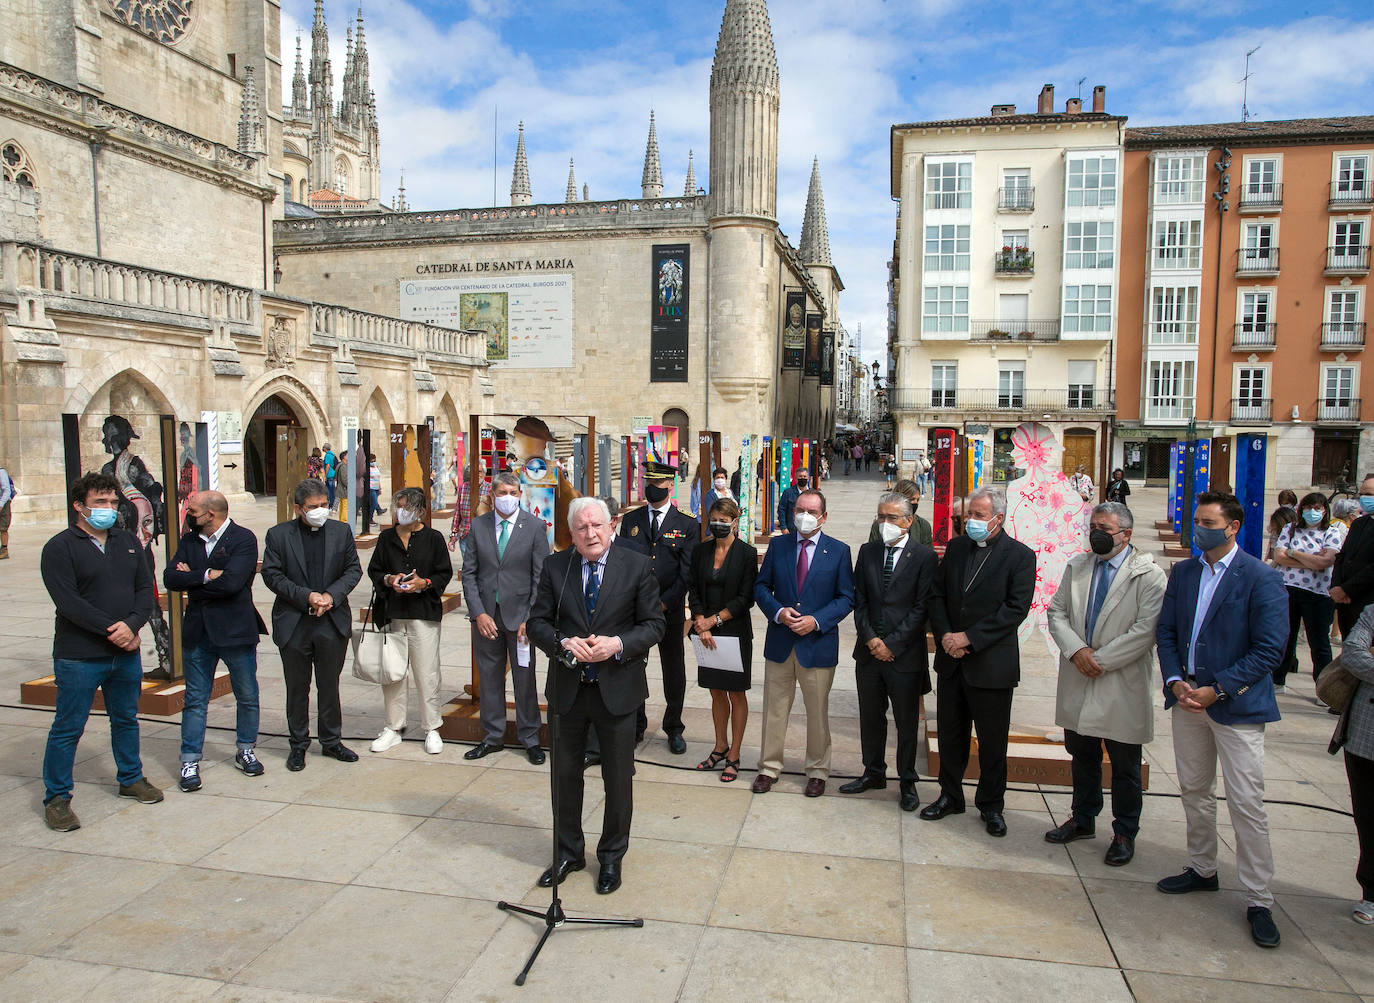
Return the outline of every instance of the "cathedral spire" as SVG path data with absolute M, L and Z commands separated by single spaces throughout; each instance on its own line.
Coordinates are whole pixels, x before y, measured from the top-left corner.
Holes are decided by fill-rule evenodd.
M 574 171 L 574 161 L 570 157 L 568 181 L 565 194 L 565 203 L 571 203 L 578 201 L 577 189 Z
M 814 158 L 799 247 L 799 254 L 803 263 L 830 266 L 831 262 L 828 228 L 818 158 Z
M 355 93 L 355 100 L 358 111 L 356 120 L 359 125 L 365 127 L 371 124 L 367 113 L 371 93 L 369 59 L 366 45 L 362 9 L 359 5 L 357 12 L 354 53 Z
M 309 110 L 308 105 L 309 97 L 307 81 L 302 59 L 301 40 L 298 32 L 296 39 L 296 50 L 295 69 L 292 88 L 292 110 L 294 117 L 303 118 L 307 116 Z
M 693 156 L 693 151 L 689 150 L 689 160 L 684 189 L 684 197 L 695 197 L 697 194 L 697 183 L 694 171 Z
M 767 6 L 764 0 L 727 0 L 713 63 L 710 81 L 711 139 L 709 166 L 713 216 L 757 216 L 776 220 L 779 77 Z
M 328 32 L 324 14 L 323 0 L 315 0 L 315 10 L 312 31 L 312 52 L 310 60 L 309 75 L 311 110 L 316 117 L 330 118 L 333 114 L 333 80 L 329 52 Z
M 663 191 L 663 181 L 654 114 L 651 109 L 650 125 L 647 142 L 642 179 L 642 199 L 661 198 Z
M 264 127 L 254 73 L 254 66 L 245 66 L 245 73 L 238 130 L 238 148 L 240 152 L 252 155 L 265 154 Z
M 586 202 L 590 201 L 589 194 L 589 185 L 585 182 L 582 189 L 582 201 Z
M 531 205 L 532 194 L 524 136 L 523 120 L 519 124 L 518 137 L 510 195 L 512 206 Z
M 393 201 L 392 206 L 394 211 L 404 213 L 409 211 L 405 195 L 404 174 L 404 169 L 402 168 L 400 174 L 400 181 L 397 195 Z

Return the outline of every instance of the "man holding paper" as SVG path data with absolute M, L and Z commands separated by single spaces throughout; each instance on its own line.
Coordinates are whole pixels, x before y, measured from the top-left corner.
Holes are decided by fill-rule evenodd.
M 693 549 L 688 580 L 688 599 L 694 633 L 693 646 L 698 655 L 698 685 L 711 691 L 715 744 L 709 757 L 697 765 L 698 770 L 713 770 L 723 762 L 722 783 L 737 780 L 741 745 L 748 717 L 747 692 L 751 686 L 752 628 L 749 612 L 754 603 L 753 591 L 757 572 L 757 553 L 754 547 L 738 538 L 739 505 L 731 498 L 718 498 L 711 504 L 707 516 L 711 539 Z

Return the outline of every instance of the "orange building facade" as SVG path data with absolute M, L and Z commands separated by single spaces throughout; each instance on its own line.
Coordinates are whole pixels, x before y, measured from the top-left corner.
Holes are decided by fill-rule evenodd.
M 1125 141 L 1117 365 L 1117 414 L 1113 460 L 1133 481 L 1168 481 L 1170 443 L 1184 438 L 1192 421 L 1199 439 L 1213 439 L 1212 485 L 1233 483 L 1230 449 L 1237 435 L 1267 436 L 1267 483 L 1272 487 L 1330 486 L 1340 477 L 1374 469 L 1374 366 L 1364 365 L 1369 305 L 1374 116 L 1128 129 Z

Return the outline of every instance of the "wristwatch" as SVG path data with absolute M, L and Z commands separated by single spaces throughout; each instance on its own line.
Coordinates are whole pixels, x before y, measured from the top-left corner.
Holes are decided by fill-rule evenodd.
M 716 613 L 714 621 L 714 625 L 718 627 L 722 625 L 722 621 L 723 622 L 719 613 Z

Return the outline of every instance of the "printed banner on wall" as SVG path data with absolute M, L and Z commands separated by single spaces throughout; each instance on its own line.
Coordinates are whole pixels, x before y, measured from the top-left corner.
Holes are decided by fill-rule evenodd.
M 690 247 L 686 245 L 655 245 L 652 250 L 652 300 L 650 382 L 688 382 L 688 308 L 690 273 Z
M 740 444 L 740 486 L 738 499 L 740 510 L 738 529 L 739 538 L 747 542 L 752 542 L 754 533 L 754 516 L 756 509 L 755 499 L 756 479 L 754 448 L 755 436 L 743 435 Z
M 786 307 L 782 331 L 783 369 L 802 369 L 806 334 L 805 323 L 805 293 L 799 291 L 786 293 Z
M 820 348 L 820 386 L 833 386 L 834 380 L 834 368 L 835 344 L 836 336 L 834 331 L 825 331 L 821 333 Z
M 804 376 L 819 376 L 820 370 L 820 346 L 822 317 L 818 314 L 808 314 L 806 320 L 806 334 Z
M 543 273 L 527 277 L 511 278 L 484 277 L 404 280 L 399 283 L 399 317 L 451 328 L 487 333 L 487 361 L 512 368 L 568 368 L 572 367 L 573 325 L 573 275 L 569 273 Z

